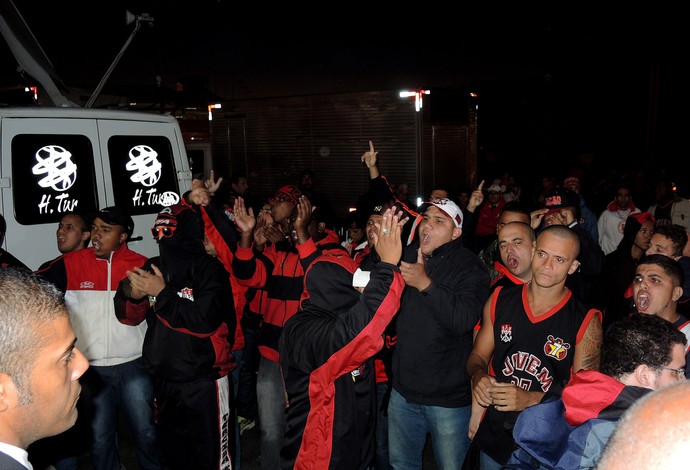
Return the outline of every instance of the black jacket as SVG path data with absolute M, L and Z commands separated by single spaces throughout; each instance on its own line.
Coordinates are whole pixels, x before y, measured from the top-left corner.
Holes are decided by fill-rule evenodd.
M 280 343 L 280 362 L 289 403 L 286 418 L 286 429 L 281 452 L 282 468 L 338 469 L 351 470 L 371 468 L 375 453 L 374 442 L 376 403 L 374 356 L 383 347 L 383 330 L 398 310 L 404 282 L 397 267 L 387 263 L 379 263 L 371 273 L 371 279 L 361 295 L 352 287 L 352 275 L 358 265 L 347 255 L 322 255 L 312 263 L 305 275 L 305 289 L 300 310 L 285 323 Z
M 432 406 L 457 407 L 471 404 L 471 384 L 466 369 L 466 363 L 473 344 L 473 330 L 481 316 L 484 305 L 489 295 L 489 275 L 486 267 L 479 258 L 462 244 L 461 237 L 439 247 L 425 262 L 426 271 L 432 281 L 431 285 L 423 291 L 407 286 L 404 293 L 397 321 L 397 340 L 393 355 L 393 387 L 409 401 Z M 417 241 L 406 247 L 402 260 L 416 263 L 419 245 Z
M 155 378 L 173 382 L 182 382 L 202 379 L 211 381 L 225 376 L 236 366 L 231 352 L 234 341 L 236 322 L 233 297 L 229 275 L 222 263 L 216 258 L 206 254 L 202 243 L 203 235 L 203 222 L 197 208 L 179 204 L 163 210 L 158 216 L 160 220 L 165 211 L 176 220 L 175 230 L 172 237 L 162 238 L 158 242 L 161 255 L 146 261 L 142 269 L 152 272 L 152 264 L 160 269 L 167 284 L 150 305 L 149 299 L 133 300 L 125 296 L 128 278 L 122 279 L 114 299 L 116 316 L 121 323 L 133 325 L 140 324 L 145 318 L 148 326 L 143 346 L 143 359 L 149 373 Z

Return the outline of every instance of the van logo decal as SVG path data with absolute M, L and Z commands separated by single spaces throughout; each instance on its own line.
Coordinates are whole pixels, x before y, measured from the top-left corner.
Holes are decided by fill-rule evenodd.
M 149 146 L 145 145 L 138 145 L 129 150 L 129 157 L 130 159 L 125 168 L 129 171 L 135 172 L 129 179 L 134 183 L 140 183 L 148 187 L 154 186 L 160 179 L 162 171 L 162 165 L 159 161 L 157 152 Z
M 77 165 L 71 160 L 72 154 L 63 147 L 56 145 L 49 145 L 41 148 L 37 151 L 35 156 L 38 163 L 32 167 L 32 171 L 34 175 L 41 175 L 46 174 L 47 176 L 38 181 L 39 185 L 44 188 L 50 187 L 57 191 L 66 191 L 74 184 L 77 178 Z
M 178 203 L 180 201 L 180 197 L 177 193 L 170 191 L 169 191 L 162 194 L 160 200 L 160 204 L 167 207 L 167 206 L 171 206 Z

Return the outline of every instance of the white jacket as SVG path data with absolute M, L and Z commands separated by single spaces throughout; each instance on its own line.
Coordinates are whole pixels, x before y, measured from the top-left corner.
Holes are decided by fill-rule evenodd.
M 56 284 L 65 294 L 65 298 L 74 330 L 77 337 L 76 345 L 93 366 L 110 366 L 122 364 L 141 357 L 144 337 L 147 329 L 146 321 L 136 326 L 130 326 L 120 323 L 116 318 L 113 299 L 120 280 L 124 278 L 127 270 L 143 266 L 146 257 L 130 250 L 124 245 L 119 249 L 112 253 L 109 260 L 100 259 L 95 256 L 92 247 L 65 254 L 54 261 L 47 267 L 37 273 Z
M 636 206 L 634 209 L 618 210 L 612 210 L 608 208 L 601 213 L 597 222 L 599 238 L 598 242 L 605 255 L 608 254 L 616 249 L 623 237 L 625 224 L 626 220 L 629 215 L 642 212 Z

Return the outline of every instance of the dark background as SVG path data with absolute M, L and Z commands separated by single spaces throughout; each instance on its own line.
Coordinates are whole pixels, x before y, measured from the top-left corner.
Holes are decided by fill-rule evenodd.
M 583 176 L 583 192 L 592 192 L 606 180 L 622 178 L 636 179 L 640 191 L 649 187 L 656 174 L 665 170 L 677 176 L 679 192 L 689 197 L 686 147 L 688 95 L 683 60 L 688 42 L 681 12 L 648 6 L 607 9 L 598 4 L 552 5 L 495 2 L 487 9 L 458 4 L 387 5 L 384 9 L 364 3 L 326 4 L 308 7 L 300 4 L 239 4 L 226 1 L 164 1 L 52 2 L 45 4 L 16 0 L 16 4 L 66 86 L 82 89 L 88 98 L 124 44 L 134 25 L 125 25 L 125 10 L 154 17 L 153 26 L 143 25 L 105 85 L 103 93 L 125 94 L 156 103 L 162 94 L 179 97 L 184 88 L 189 104 L 204 106 L 210 99 L 231 100 L 337 92 L 460 87 L 479 93 L 478 140 L 480 177 L 493 178 L 508 170 L 519 178 L 525 192 L 531 192 L 547 172 L 562 178 L 572 173 Z M 11 86 L 26 80 L 17 73 L 15 62 L 7 47 L 0 44 L 0 85 Z

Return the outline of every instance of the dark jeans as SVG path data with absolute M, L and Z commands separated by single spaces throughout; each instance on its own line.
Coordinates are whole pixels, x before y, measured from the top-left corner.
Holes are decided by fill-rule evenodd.
M 167 382 L 159 379 L 155 380 L 154 392 L 156 404 L 156 426 L 161 454 L 162 465 L 166 470 L 215 469 L 232 469 L 232 458 L 235 452 L 235 440 L 236 418 L 234 411 L 233 385 L 231 375 L 214 380 L 202 379 L 186 382 Z
M 258 328 L 253 326 L 243 326 L 245 342 L 243 350 L 243 363 L 241 367 L 238 366 L 238 389 L 236 405 L 237 416 L 240 416 L 252 421 L 257 420 L 258 410 L 256 388 L 258 370 L 260 355 L 258 348 L 257 341 Z
M 143 359 L 139 359 L 114 366 L 91 366 L 82 378 L 82 400 L 87 392 L 90 411 L 93 440 L 90 452 L 94 468 L 120 470 L 120 464 L 117 447 L 117 434 L 119 418 L 119 412 L 122 412 L 136 447 L 139 469 L 152 470 L 160 469 L 153 416 L 153 381 L 143 366 Z
M 377 405 L 376 430 L 375 434 L 376 440 L 376 451 L 375 470 L 389 470 L 392 468 L 389 463 L 388 432 L 388 415 L 387 411 L 388 399 L 387 395 L 389 384 L 388 382 L 376 383 Z

